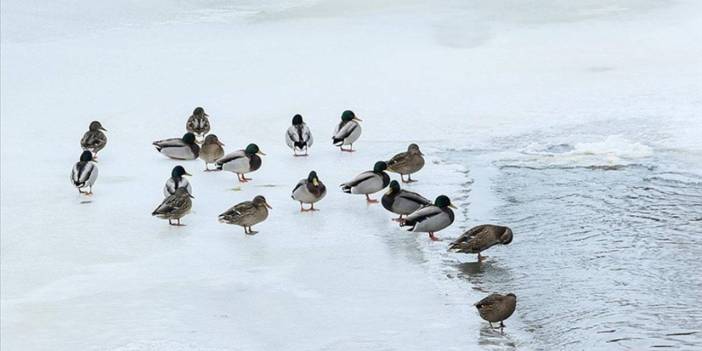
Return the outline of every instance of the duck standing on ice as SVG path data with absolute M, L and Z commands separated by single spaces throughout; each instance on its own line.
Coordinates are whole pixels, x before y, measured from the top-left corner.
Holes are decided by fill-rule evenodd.
M 311 171 L 306 179 L 300 180 L 292 191 L 292 198 L 295 200 L 300 202 L 300 212 L 313 211 L 318 211 L 314 207 L 314 203 L 318 202 L 325 196 L 327 191 L 325 185 L 319 180 L 316 171 Z M 310 208 L 306 210 L 303 206 L 303 203 L 310 204 Z
M 500 328 L 504 328 L 505 326 L 503 322 L 513 314 L 516 308 L 516 294 L 510 293 L 504 295 L 493 293 L 476 303 L 475 306 L 478 310 L 481 318 L 489 322 L 491 328 L 493 328 L 492 323 L 500 322 Z
M 243 226 L 246 235 L 254 235 L 258 232 L 251 230 L 253 225 L 263 222 L 268 216 L 268 209 L 272 209 L 263 196 L 260 195 L 255 197 L 252 201 L 244 201 L 232 207 L 223 213 L 219 215 L 219 221 L 228 224 L 233 224 Z
M 343 192 L 351 194 L 365 194 L 368 203 L 376 203 L 379 201 L 370 198 L 369 194 L 375 193 L 383 189 L 388 186 L 390 182 L 390 178 L 388 174 L 384 172 L 387 168 L 387 164 L 383 161 L 379 161 L 375 163 L 373 170 L 364 172 L 358 175 L 352 180 L 340 185 Z
M 98 176 L 98 169 L 96 165 L 93 161 L 93 153 L 86 149 L 81 155 L 79 160 L 73 167 L 71 175 L 71 180 L 73 184 L 78 190 L 80 194 L 92 195 L 92 188 Z M 82 190 L 87 187 L 89 191 L 84 191 Z
M 83 136 L 80 143 L 83 150 L 88 150 L 92 152 L 95 158 L 97 157 L 97 153 L 105 147 L 107 142 L 107 137 L 103 132 L 107 131 L 104 129 L 99 121 L 94 121 L 89 124 L 89 129 Z
M 246 178 L 245 174 L 258 170 L 262 164 L 262 158 L 258 155 L 266 155 L 259 148 L 257 145 L 252 143 L 247 146 L 246 149 L 233 152 L 217 160 L 215 164 L 218 170 L 223 170 L 232 172 L 237 174 L 239 182 L 248 182 L 252 178 Z
M 362 131 L 360 123 L 362 120 L 356 117 L 353 111 L 347 110 L 342 113 L 341 121 L 336 127 L 333 138 L 333 143 L 335 146 L 339 146 L 341 151 L 350 152 L 354 152 L 352 145 L 360 136 Z M 343 145 L 349 145 L 349 149 L 345 149 Z
M 392 220 L 399 222 L 403 220 L 402 216 L 411 214 L 422 207 L 429 205 L 431 205 L 431 201 L 417 193 L 402 189 L 401 189 L 399 184 L 396 180 L 392 180 L 389 185 L 389 190 L 381 197 L 381 203 L 385 209 L 393 213 L 400 215 Z
M 224 155 L 223 143 L 219 141 L 218 137 L 214 134 L 210 134 L 205 137 L 205 139 L 200 149 L 199 158 L 205 162 L 205 172 L 212 171 L 208 168 L 209 163 L 214 163 Z
M 513 235 L 512 231 L 509 227 L 487 224 L 471 228 L 451 243 L 448 250 L 463 253 L 478 254 L 478 262 L 480 262 L 487 256 L 481 256 L 481 252 L 497 244 L 507 245 L 511 243 L 513 239 Z
M 418 145 L 413 143 L 408 146 L 408 151 L 397 154 L 388 161 L 388 171 L 400 174 L 402 183 L 411 183 L 417 181 L 411 179 L 411 174 L 416 172 L 423 168 L 425 161 Z M 404 179 L 404 175 L 407 175 L 407 180 Z
M 180 219 L 190 212 L 192 205 L 191 197 L 192 199 L 193 197 L 186 188 L 182 187 L 176 190 L 174 194 L 167 196 L 162 202 L 152 213 L 152 215 L 169 221 L 169 225 L 181 225 Z M 172 222 L 176 220 L 176 224 Z
M 182 138 L 172 138 L 156 141 L 152 143 L 156 148 L 157 151 L 172 159 L 181 160 L 192 160 L 198 158 L 200 150 L 200 148 L 196 143 L 195 135 L 191 132 L 187 132 Z
M 427 232 L 431 240 L 436 241 L 440 240 L 433 234 L 451 225 L 454 222 L 455 216 L 451 208 L 456 208 L 451 202 L 449 198 L 444 195 L 440 195 L 436 199 L 433 205 L 425 206 L 414 212 L 399 223 L 403 227 L 410 227 L 407 231 L 416 232 Z
M 303 118 L 300 114 L 296 114 L 292 120 L 292 125 L 288 129 L 286 133 L 286 143 L 293 151 L 295 156 L 308 156 L 308 148 L 312 146 L 313 142 L 313 138 L 310 130 L 306 123 L 303 122 Z M 298 150 L 305 153 L 301 154 L 298 154 Z
M 193 133 L 198 137 L 203 138 L 210 130 L 210 123 L 208 119 L 209 115 L 205 113 L 204 108 L 198 107 L 194 109 L 192 115 L 188 119 L 186 125 L 186 131 Z

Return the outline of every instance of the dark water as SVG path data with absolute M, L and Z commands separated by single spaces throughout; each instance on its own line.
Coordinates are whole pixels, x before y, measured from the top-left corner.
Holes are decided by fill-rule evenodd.
M 491 248 L 486 254 L 491 258 L 481 266 L 470 262 L 455 265 L 461 274 L 476 289 L 486 292 L 514 292 L 518 297 L 517 326 L 530 336 L 528 341 L 519 342 L 519 335 L 501 337 L 481 331 L 487 349 L 522 348 L 552 350 L 614 349 L 625 350 L 657 349 L 702 350 L 702 175 L 681 169 L 678 154 L 637 144 L 622 158 L 615 154 L 622 143 L 610 140 L 602 144 L 584 146 L 566 143 L 547 144 L 507 153 L 502 150 L 453 152 L 447 158 L 464 164 L 468 170 L 467 177 L 474 180 L 472 192 L 487 185 L 495 205 L 488 211 L 481 210 L 480 196 L 471 195 L 469 209 L 466 216 L 471 223 L 492 222 L 511 226 L 516 236 L 511 246 Z

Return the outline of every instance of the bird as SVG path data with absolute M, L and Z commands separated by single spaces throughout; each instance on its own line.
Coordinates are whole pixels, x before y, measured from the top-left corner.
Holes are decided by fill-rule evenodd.
M 347 110 L 342 113 L 341 121 L 336 128 L 332 139 L 335 146 L 339 146 L 341 151 L 350 152 L 354 152 L 353 147 L 353 143 L 360 137 L 362 130 L 361 126 L 358 122 L 363 121 L 354 115 L 354 111 Z M 343 145 L 350 145 L 349 149 L 345 149 Z
M 258 170 L 262 164 L 262 160 L 258 155 L 267 155 L 261 151 L 257 145 L 252 143 L 247 146 L 245 150 L 240 150 L 230 153 L 219 159 L 215 163 L 217 169 L 222 170 L 229 171 L 237 174 L 239 182 L 248 182 L 252 178 L 246 178 L 245 174 Z
M 200 150 L 200 147 L 195 143 L 196 139 L 194 133 L 188 132 L 181 138 L 172 138 L 156 141 L 152 143 L 156 148 L 157 151 L 172 159 L 183 160 L 192 160 L 198 158 Z
M 167 179 L 167 180 L 164 186 L 163 193 L 165 197 L 172 195 L 180 188 L 185 188 L 189 194 L 192 194 L 192 189 L 191 185 L 188 180 L 183 176 L 191 176 L 180 164 L 172 169 L 171 177 Z
M 387 162 L 388 166 L 388 171 L 400 174 L 402 183 L 411 183 L 417 181 L 411 179 L 411 174 L 416 172 L 423 168 L 425 161 L 423 157 L 423 154 L 420 150 L 417 144 L 411 143 L 406 152 L 399 153 L 394 156 Z M 404 179 L 404 175 L 407 175 L 407 180 Z
M 223 143 L 219 141 L 218 137 L 214 134 L 210 134 L 205 137 L 205 139 L 200 149 L 199 158 L 205 162 L 205 172 L 212 171 L 208 168 L 209 163 L 213 163 L 224 155 Z
M 507 319 L 512 315 L 516 308 L 516 294 L 510 293 L 503 295 L 497 293 L 493 293 L 476 303 L 475 306 L 478 310 L 481 318 L 489 322 L 491 328 L 493 327 L 492 323 L 500 322 L 500 329 L 505 327 L 503 321 Z
M 389 175 L 385 172 L 387 165 L 383 160 L 376 162 L 372 171 L 366 171 L 358 175 L 351 181 L 341 184 L 340 186 L 343 192 L 351 194 L 364 194 L 368 203 L 376 203 L 379 201 L 370 198 L 369 194 L 377 192 L 383 189 L 389 185 L 390 181 Z
M 92 187 L 96 181 L 98 176 L 98 169 L 93 157 L 93 152 L 86 150 L 81 153 L 80 159 L 73 167 L 71 175 L 71 181 L 78 190 L 80 194 L 92 195 Z M 86 188 L 90 189 L 86 193 L 82 189 Z
M 399 218 L 393 218 L 394 221 L 401 221 L 403 215 L 409 215 L 420 208 L 431 204 L 431 201 L 417 193 L 406 190 L 400 188 L 400 184 L 396 180 L 392 180 L 389 185 L 389 190 L 382 196 L 381 201 L 382 206 L 389 211 L 396 214 L 399 214 Z
M 433 234 L 447 227 L 453 223 L 455 216 L 451 208 L 456 208 L 451 202 L 449 198 L 444 195 L 440 195 L 435 200 L 434 204 L 423 207 L 407 216 L 407 217 L 399 222 L 402 227 L 410 227 L 406 230 L 413 232 L 428 232 L 430 239 L 434 241 L 440 240 Z
M 319 180 L 316 171 L 311 171 L 306 179 L 301 179 L 294 188 L 291 195 L 292 199 L 300 202 L 300 212 L 313 211 L 318 211 L 314 207 L 314 203 L 319 201 L 324 198 L 327 192 L 325 185 Z M 303 206 L 304 203 L 310 204 L 310 208 L 306 210 Z
M 194 198 L 185 187 L 181 187 L 176 190 L 174 194 L 170 195 L 164 199 L 160 205 L 152 212 L 152 216 L 156 216 L 163 219 L 168 219 L 170 225 L 174 225 L 181 226 L 180 219 L 190 212 L 192 206 L 192 202 L 191 198 Z M 175 219 L 176 223 L 172 223 Z
M 497 244 L 507 245 L 512 242 L 513 236 L 512 230 L 508 227 L 489 224 L 485 224 L 473 227 L 460 236 L 449 245 L 449 250 L 462 253 L 469 253 L 473 254 L 477 253 L 478 257 L 478 262 L 482 261 L 487 256 L 481 256 L 481 252 Z
M 308 156 L 308 148 L 312 146 L 313 142 L 313 138 L 310 130 L 306 123 L 303 122 L 303 118 L 300 114 L 296 114 L 292 120 L 292 125 L 288 129 L 285 137 L 287 145 L 293 150 L 294 156 Z M 298 154 L 298 150 L 304 151 L 304 154 Z
M 83 150 L 90 150 L 94 154 L 94 158 L 97 157 L 97 153 L 105 147 L 107 142 L 107 137 L 103 132 L 108 130 L 104 129 L 99 121 L 92 121 L 89 126 L 89 129 L 83 136 L 80 143 Z
M 186 131 L 193 133 L 197 136 L 202 137 L 207 134 L 210 130 L 209 115 L 205 113 L 204 108 L 198 107 L 194 109 L 192 115 L 188 119 L 186 125 Z
M 251 230 L 253 225 L 263 222 L 268 216 L 268 209 L 272 209 L 263 196 L 258 195 L 251 201 L 244 201 L 230 208 L 219 216 L 219 222 L 238 225 L 243 227 L 246 235 L 255 235 L 258 232 Z

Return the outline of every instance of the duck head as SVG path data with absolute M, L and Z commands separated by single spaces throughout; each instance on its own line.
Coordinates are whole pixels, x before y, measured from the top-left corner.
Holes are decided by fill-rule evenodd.
M 89 130 L 92 131 L 106 131 L 108 130 L 104 129 L 99 121 L 92 121 L 89 126 Z
M 182 137 L 182 140 L 185 144 L 190 145 L 194 144 L 196 140 L 196 138 L 194 134 L 189 132 Z
M 392 180 L 389 185 L 389 189 L 386 193 L 387 195 L 391 195 L 392 194 L 400 191 L 401 189 L 399 182 L 395 181 L 397 180 Z
M 86 150 L 84 151 L 83 151 L 80 157 L 80 161 L 84 162 L 93 161 L 93 155 L 91 151 Z
M 307 179 L 307 181 L 311 183 L 315 186 L 318 186 L 319 184 L 319 180 L 316 172 L 315 171 L 311 171 L 308 176 Z
M 346 122 L 353 121 L 351 120 L 359 122 L 362 121 L 360 118 L 356 117 L 354 112 L 350 110 L 347 110 L 343 112 L 341 117 L 342 121 Z
M 208 116 L 205 112 L 203 107 L 196 107 L 193 112 L 193 115 L 198 116 Z
M 266 155 L 265 153 L 261 151 L 257 145 L 253 143 L 251 143 L 246 147 L 245 152 L 248 155 L 252 155 L 256 154 L 261 155 Z
M 387 168 L 387 163 L 383 161 L 379 161 L 375 163 L 373 170 L 376 173 L 380 173 L 386 170 Z
M 226 145 L 219 141 L 218 137 L 214 134 L 210 134 L 206 136 L 203 144 L 206 145 L 213 144 L 217 144 L 221 146 L 222 146 Z
M 512 242 L 513 236 L 512 230 L 510 228 L 506 228 L 505 232 L 500 236 L 500 240 L 501 244 L 506 245 L 510 244 Z
M 176 178 L 177 179 L 182 177 L 183 176 L 188 175 L 186 176 L 191 176 L 182 166 L 178 165 L 179 166 L 175 166 L 172 171 L 172 178 Z
M 292 121 L 292 125 L 296 126 L 299 125 L 303 124 L 303 119 L 301 115 L 300 114 L 296 114 L 293 118 Z
M 434 205 L 440 208 L 450 207 L 451 208 L 457 208 L 453 205 L 448 197 L 444 195 L 439 195 L 435 200 L 435 201 Z
M 417 154 L 422 156 L 424 155 L 420 150 L 418 145 L 414 143 L 411 143 L 408 148 L 408 152 L 411 154 Z
M 272 209 L 272 208 L 267 202 L 264 196 L 259 195 L 255 197 L 252 202 L 257 206 L 264 206 L 270 209 Z

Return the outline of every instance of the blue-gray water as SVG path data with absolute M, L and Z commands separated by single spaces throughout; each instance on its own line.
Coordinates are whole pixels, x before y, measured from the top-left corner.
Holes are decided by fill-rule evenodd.
M 495 148 L 476 150 L 454 150 L 446 153 L 447 160 L 463 164 L 467 170 L 466 221 L 472 224 L 490 222 L 511 226 L 515 234 L 513 244 L 503 247 L 493 247 L 485 253 L 490 257 L 486 263 L 477 265 L 473 254 L 456 265 L 460 276 L 469 281 L 468 286 L 484 292 L 514 292 L 518 297 L 518 308 L 512 330 L 508 327 L 504 336 L 481 330 L 481 340 L 491 349 L 529 348 L 548 350 L 618 349 L 633 350 L 656 348 L 699 350 L 702 345 L 702 261 L 702 174 L 694 167 L 700 156 L 684 150 L 654 146 L 607 134 L 605 128 L 589 126 L 591 130 L 580 135 L 542 132 L 523 135 L 494 143 Z M 530 337 L 520 341 L 522 332 L 526 332 Z M 599 142 L 581 142 L 577 140 L 599 140 Z

